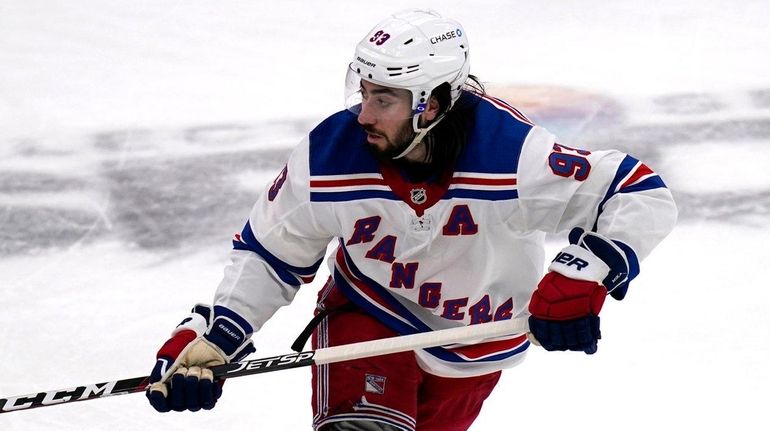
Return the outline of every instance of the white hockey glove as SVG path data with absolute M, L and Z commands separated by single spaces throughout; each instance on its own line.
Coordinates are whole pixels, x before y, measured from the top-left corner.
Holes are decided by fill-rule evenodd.
M 172 332 L 172 336 L 161 348 L 157 354 L 157 361 L 150 376 L 150 386 L 145 393 L 150 403 L 158 412 L 210 409 L 214 407 L 222 392 L 223 380 L 214 380 L 211 367 L 239 360 L 255 351 L 250 336 L 252 331 L 250 325 L 242 318 L 227 308 L 218 306 L 213 310 L 207 305 L 197 304 L 190 315 Z

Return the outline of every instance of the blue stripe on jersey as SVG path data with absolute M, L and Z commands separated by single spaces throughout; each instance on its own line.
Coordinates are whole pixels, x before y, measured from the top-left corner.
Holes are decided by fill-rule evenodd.
M 336 202 L 371 199 L 401 200 L 392 191 L 372 190 L 360 190 L 356 191 L 336 192 L 310 192 L 310 200 L 314 202 Z M 447 190 L 442 199 L 462 198 L 493 201 L 508 200 L 513 200 L 518 198 L 518 194 L 517 190 L 497 190 L 495 191 L 485 190 L 457 189 Z
M 374 305 L 361 295 L 344 279 L 343 275 L 338 268 L 334 268 L 334 277 L 335 283 L 346 297 L 357 306 L 383 323 L 393 330 L 402 335 L 407 335 L 422 332 L 417 330 L 412 326 L 392 316 Z M 391 309 L 396 309 L 404 307 L 394 299 L 385 295 L 382 299 Z M 406 309 L 398 311 L 409 313 Z M 401 315 L 401 312 L 395 314 Z
M 450 189 L 441 199 L 461 198 L 496 201 L 503 200 L 513 200 L 518 198 L 518 190 L 498 190 L 494 191 L 486 190 L 458 189 Z
M 378 319 L 403 335 L 433 330 L 424 323 L 393 297 L 393 295 L 384 287 L 364 274 L 353 264 L 349 254 L 340 240 L 340 247 L 343 252 L 347 266 L 353 275 L 364 283 L 378 296 L 391 311 L 408 321 L 411 325 L 408 325 L 376 307 L 353 289 L 342 277 L 337 268 L 335 268 L 335 282 L 339 282 L 343 291 L 349 293 L 345 295 L 359 306 L 371 314 L 376 315 Z
M 637 164 L 639 160 L 627 155 L 620 164 L 612 181 L 603 199 L 598 206 L 599 214 L 600 215 L 606 202 L 614 195 L 619 184 L 630 172 Z
M 604 206 L 609 199 L 616 194 L 615 190 L 617 189 L 621 181 L 636 167 L 640 160 L 628 155 L 627 154 L 619 166 L 613 179 L 603 199 L 599 205 L 599 215 L 603 210 Z M 619 191 L 621 193 L 629 193 L 649 190 L 657 188 L 666 187 L 661 178 L 656 175 L 645 180 L 640 183 L 625 188 Z
M 475 360 L 465 359 L 459 356 L 455 353 L 441 347 L 426 348 L 425 350 L 440 359 L 449 362 L 461 363 L 484 362 L 491 362 L 503 360 L 519 354 L 527 350 L 531 343 L 527 341 L 517 348 L 511 351 L 505 352 L 492 356 Z
M 281 280 L 290 285 L 295 286 L 299 286 L 304 282 L 296 275 L 303 276 L 312 276 L 316 273 L 324 258 L 320 259 L 312 265 L 307 267 L 294 266 L 287 263 L 276 257 L 261 245 L 254 235 L 249 221 L 247 222 L 241 234 L 241 238 L 244 242 L 233 241 L 234 248 L 238 250 L 246 250 L 251 251 L 259 255 L 275 272 Z
M 657 175 L 646 179 L 642 182 L 625 187 L 618 192 L 622 193 L 630 193 L 661 188 L 665 188 L 666 186 L 662 179 Z
M 330 202 L 349 201 L 367 199 L 378 199 L 399 200 L 401 199 L 391 191 L 377 190 L 355 190 L 357 191 L 335 192 L 310 192 L 310 200 L 316 202 Z
M 639 162 L 636 158 L 626 155 L 620 164 L 612 181 L 608 188 L 604 197 L 598 206 L 597 218 L 594 224 L 593 230 L 596 231 L 598 220 L 603 213 L 605 204 L 614 196 L 619 193 L 631 193 L 638 192 L 660 188 L 665 188 L 666 186 L 660 177 L 657 175 L 650 177 L 639 183 L 628 186 L 616 192 L 621 182 L 629 175 Z

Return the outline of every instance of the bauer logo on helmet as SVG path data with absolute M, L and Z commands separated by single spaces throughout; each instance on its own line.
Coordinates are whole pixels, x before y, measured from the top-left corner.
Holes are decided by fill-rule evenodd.
M 376 66 L 376 64 L 370 61 L 364 59 L 359 56 L 357 56 L 356 60 L 368 67 L 375 68 Z

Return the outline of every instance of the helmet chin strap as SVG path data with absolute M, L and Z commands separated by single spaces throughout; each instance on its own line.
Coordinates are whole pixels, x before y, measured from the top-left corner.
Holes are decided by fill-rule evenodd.
M 413 129 L 416 134 L 409 145 L 399 154 L 392 159 L 394 160 L 399 159 L 405 156 L 410 152 L 418 145 L 431 129 L 437 125 L 444 117 L 444 114 L 442 114 L 434 120 L 431 124 L 424 128 L 419 128 L 419 120 L 420 114 L 413 116 L 412 123 Z

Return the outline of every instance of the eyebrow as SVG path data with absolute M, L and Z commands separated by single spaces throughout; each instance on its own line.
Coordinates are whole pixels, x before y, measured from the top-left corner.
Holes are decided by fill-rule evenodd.
M 388 95 L 397 96 L 397 94 L 395 90 L 391 88 L 385 87 L 381 87 L 375 88 L 371 90 L 367 90 L 362 84 L 361 89 L 366 92 L 373 95 L 387 94 Z
M 369 92 L 372 94 L 385 94 L 396 95 L 396 93 L 394 89 L 388 88 L 384 87 L 386 88 L 380 88 L 374 89 Z

